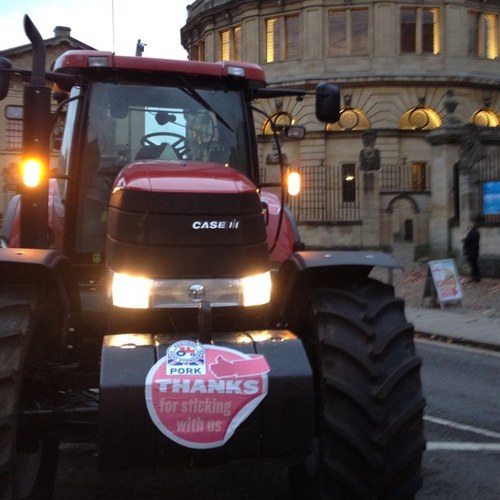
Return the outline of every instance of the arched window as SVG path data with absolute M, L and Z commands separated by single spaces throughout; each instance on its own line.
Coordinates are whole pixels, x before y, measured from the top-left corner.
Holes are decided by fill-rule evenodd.
M 334 123 L 328 123 L 326 126 L 326 131 L 338 131 L 365 130 L 370 128 L 370 123 L 364 112 L 360 108 L 346 107 L 341 110 L 338 122 Z
M 270 119 L 266 119 L 263 125 L 263 134 L 268 135 L 272 134 L 272 123 L 277 131 L 284 131 L 289 127 L 294 124 L 294 120 L 291 114 L 287 112 L 281 111 L 282 112 L 277 112 L 271 115 Z
M 400 129 L 405 130 L 430 130 L 438 127 L 443 123 L 438 113 L 429 107 L 423 106 L 416 106 L 406 111 L 402 116 L 400 120 Z
M 484 108 L 475 112 L 472 116 L 470 121 L 475 125 L 481 127 L 496 127 L 500 125 L 500 118 L 496 112 L 489 108 Z

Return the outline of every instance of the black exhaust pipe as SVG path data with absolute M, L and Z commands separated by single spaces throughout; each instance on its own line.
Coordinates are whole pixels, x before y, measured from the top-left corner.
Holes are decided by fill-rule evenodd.
M 48 235 L 48 176 L 49 169 L 51 116 L 50 104 L 51 88 L 46 86 L 45 72 L 46 56 L 45 44 L 39 32 L 29 17 L 25 14 L 24 21 L 25 32 L 32 44 L 33 55 L 32 72 L 29 84 L 24 86 L 23 131 L 23 162 L 29 159 L 35 159 L 43 165 L 43 174 L 41 182 L 37 186 L 27 187 L 21 181 L 21 210 L 20 233 L 21 247 L 30 248 L 48 248 L 49 244 Z
M 32 45 L 32 72 L 30 82 L 33 85 L 45 86 L 45 72 L 46 52 L 44 42 L 38 30 L 28 15 L 24 15 L 24 29 L 25 33 Z

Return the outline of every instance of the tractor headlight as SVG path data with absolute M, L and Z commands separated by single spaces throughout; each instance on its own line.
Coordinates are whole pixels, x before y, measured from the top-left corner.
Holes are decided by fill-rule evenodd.
M 241 289 L 243 301 L 243 305 L 246 307 L 266 304 L 270 301 L 271 291 L 271 276 L 269 271 L 267 272 L 247 277 L 241 279 Z
M 200 301 L 207 301 L 214 307 L 256 306 L 270 303 L 271 291 L 271 276 L 270 271 L 242 278 L 218 278 L 194 280 L 190 279 L 152 279 L 120 273 L 111 272 L 111 283 L 110 292 L 113 306 L 123 308 L 144 309 L 151 308 L 157 309 L 170 308 L 198 308 Z M 193 294 L 194 289 L 197 293 Z
M 112 280 L 111 288 L 112 298 L 112 302 L 114 306 L 125 308 L 133 308 L 146 309 L 150 307 L 150 302 L 151 290 L 153 285 L 153 281 L 147 278 L 138 276 L 133 276 L 121 273 L 112 273 Z

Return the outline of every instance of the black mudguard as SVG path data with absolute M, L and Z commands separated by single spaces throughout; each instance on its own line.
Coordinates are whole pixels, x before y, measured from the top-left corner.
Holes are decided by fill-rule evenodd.
M 266 457 L 298 457 L 308 455 L 311 451 L 313 431 L 313 386 L 312 371 L 301 341 L 289 331 L 282 330 L 213 333 L 213 344 L 248 354 L 263 354 L 270 368 L 268 376 L 268 393 L 256 409 L 241 423 L 232 437 L 221 447 L 201 450 L 184 447 L 169 439 L 157 430 L 148 413 L 145 398 L 145 388 L 146 378 L 151 367 L 166 354 L 167 347 L 180 340 L 197 340 L 197 334 L 161 335 L 132 335 L 122 334 L 106 336 L 103 343 L 102 354 L 100 392 L 100 466 L 105 469 L 115 469 L 148 466 L 161 462 L 182 463 L 212 463 L 233 458 Z
M 347 268 L 363 268 L 369 272 L 373 267 L 399 268 L 400 266 L 393 256 L 389 254 L 381 252 L 359 251 L 343 251 L 316 250 L 312 251 L 302 251 L 293 253 L 284 265 L 293 265 L 299 272 L 308 269 Z
M 58 279 L 63 280 L 61 285 L 65 286 L 69 286 L 70 282 L 70 272 L 68 259 L 58 251 L 53 249 L 10 248 L 0 248 L 0 277 L 4 283 L 9 282 L 17 284 L 33 284 L 41 281 L 45 282 L 52 282 L 55 286 Z
M 377 251 L 348 251 L 326 250 L 316 250 L 312 251 L 301 251 L 293 253 L 288 260 L 283 263 L 278 272 L 273 285 L 272 310 L 275 321 L 286 325 L 286 319 L 297 306 L 296 299 L 300 293 L 313 282 L 315 287 L 330 286 L 350 280 L 366 278 L 374 267 L 381 267 L 392 269 L 401 267 L 392 255 Z
M 59 324 L 66 329 L 76 323 L 80 309 L 80 304 L 77 286 L 71 271 L 71 267 L 68 259 L 58 251 L 53 249 L 0 248 L 0 280 L 1 284 L 25 285 L 37 291 L 40 295 L 51 301 L 59 317 Z M 57 343 L 63 350 L 68 339 L 66 336 L 68 332 L 66 330 Z

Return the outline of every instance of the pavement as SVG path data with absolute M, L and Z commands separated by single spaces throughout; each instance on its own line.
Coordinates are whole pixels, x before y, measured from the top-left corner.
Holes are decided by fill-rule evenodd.
M 424 299 L 426 284 L 429 273 L 427 263 L 412 262 L 413 250 L 413 245 L 402 243 L 395 247 L 395 258 L 402 263 L 402 272 L 395 271 L 393 276 L 395 288 L 397 295 L 405 299 L 405 309 L 407 320 L 414 324 L 416 335 L 434 339 L 476 346 L 500 351 L 500 278 L 483 277 L 480 283 L 473 283 L 467 275 L 459 275 L 463 296 L 460 302 L 448 302 L 436 307 L 428 297 Z M 382 272 L 378 277 L 384 277 Z
M 500 351 L 500 278 L 483 277 L 480 283 L 471 282 L 470 278 L 466 273 L 458 276 L 462 291 L 462 300 L 455 302 L 445 302 L 442 307 L 432 302 L 429 297 L 426 285 L 429 275 L 428 264 L 412 262 L 405 253 L 404 244 L 402 248 L 398 248 L 399 255 L 395 255 L 403 265 L 402 270 L 396 270 L 390 277 L 397 296 L 402 297 L 405 301 L 405 310 L 407 318 L 415 327 L 416 335 L 437 340 L 466 344 Z M 377 276 L 384 281 L 384 271 Z
M 462 309 L 458 306 L 443 309 L 439 308 L 411 307 L 406 306 L 405 311 L 407 320 L 413 324 L 417 336 L 453 343 L 463 344 L 500 351 L 500 317 L 494 316 L 487 316 Z

